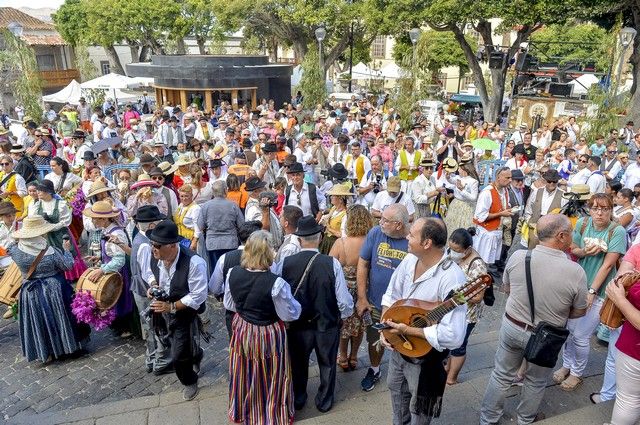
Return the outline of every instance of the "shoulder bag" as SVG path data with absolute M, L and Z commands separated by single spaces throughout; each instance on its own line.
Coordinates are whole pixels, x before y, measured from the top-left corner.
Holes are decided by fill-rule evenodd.
M 569 331 L 564 327 L 556 326 L 544 321 L 542 321 L 535 325 L 534 318 L 535 305 L 534 300 L 531 273 L 531 259 L 532 251 L 528 250 L 525 261 L 525 268 L 526 280 L 531 312 L 531 320 L 535 327 L 526 346 L 524 353 L 524 358 L 531 363 L 542 367 L 551 368 L 555 366 L 560 351 L 562 347 L 569 335 Z

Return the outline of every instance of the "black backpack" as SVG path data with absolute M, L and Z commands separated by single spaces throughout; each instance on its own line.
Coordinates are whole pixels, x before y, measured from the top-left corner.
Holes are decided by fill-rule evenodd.
M 15 172 L 23 177 L 26 183 L 29 183 L 38 179 L 38 172 L 34 162 L 30 157 L 24 156 L 17 164 L 14 170 Z

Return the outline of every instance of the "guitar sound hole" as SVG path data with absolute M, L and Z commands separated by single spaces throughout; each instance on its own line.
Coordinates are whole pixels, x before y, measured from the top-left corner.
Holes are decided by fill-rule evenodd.
M 427 322 L 426 316 L 417 314 L 413 314 L 410 320 L 410 326 L 413 327 L 423 328 L 428 326 L 428 324 L 424 324 Z

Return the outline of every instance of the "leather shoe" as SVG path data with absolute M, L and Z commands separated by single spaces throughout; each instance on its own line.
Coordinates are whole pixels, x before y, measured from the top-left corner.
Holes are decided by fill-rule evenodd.
M 189 400 L 193 400 L 197 395 L 199 391 L 199 389 L 197 383 L 194 384 L 186 386 L 183 390 L 183 399 L 189 401 Z
M 166 374 L 172 373 L 174 370 L 173 366 L 171 365 L 170 365 L 163 368 L 152 371 L 155 376 L 160 376 Z
M 146 372 L 149 373 L 153 372 L 153 365 L 147 365 L 146 368 Z

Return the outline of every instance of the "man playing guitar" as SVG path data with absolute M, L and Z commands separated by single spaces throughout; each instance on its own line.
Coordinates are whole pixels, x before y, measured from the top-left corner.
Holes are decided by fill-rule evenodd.
M 418 358 L 406 357 L 394 350 L 391 354 L 388 373 L 388 385 L 391 393 L 394 425 L 428 425 L 433 417 L 439 417 L 444 390 L 446 385 L 446 373 L 442 362 L 450 350 L 460 346 L 464 340 L 466 325 L 466 305 L 462 304 L 446 314 L 438 324 L 425 327 L 414 327 L 388 320 L 383 323 L 392 328 L 392 333 L 404 336 L 413 336 L 424 339 L 433 347 L 425 356 Z M 463 270 L 445 255 L 447 232 L 445 224 L 438 218 L 420 218 L 412 226 L 408 237 L 409 253 L 394 272 L 387 290 L 382 300 L 383 313 L 398 300 L 411 299 L 433 302 L 441 302 L 454 290 L 463 285 L 466 280 Z M 381 333 L 381 343 L 392 350 L 391 346 Z

